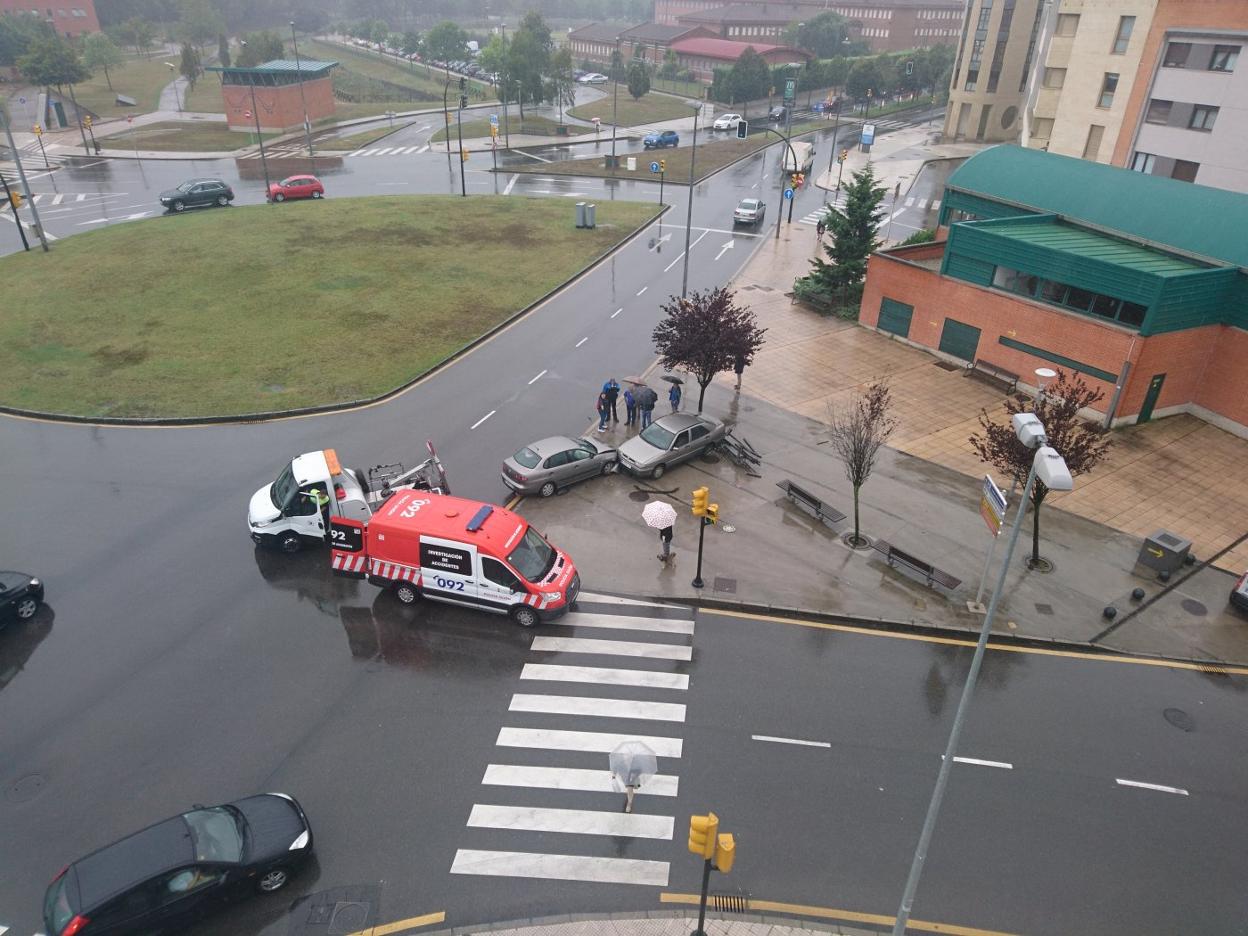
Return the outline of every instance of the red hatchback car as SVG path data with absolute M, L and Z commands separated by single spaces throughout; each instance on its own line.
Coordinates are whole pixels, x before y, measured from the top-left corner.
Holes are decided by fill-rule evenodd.
M 271 183 L 269 191 L 269 201 L 280 202 L 290 199 L 307 198 L 321 198 L 324 194 L 324 188 L 320 180 L 313 176 L 293 176 L 276 183 Z

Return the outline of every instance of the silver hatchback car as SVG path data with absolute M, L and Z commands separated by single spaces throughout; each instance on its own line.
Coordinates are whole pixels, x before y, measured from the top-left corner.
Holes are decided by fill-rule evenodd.
M 633 475 L 658 479 L 670 468 L 697 455 L 713 446 L 725 437 L 725 425 L 718 420 L 701 414 L 687 413 L 675 413 L 661 417 L 640 433 L 622 445 L 618 454 L 620 466 Z
M 579 480 L 609 473 L 616 468 L 617 450 L 599 441 L 583 438 L 551 437 L 526 446 L 504 461 L 502 468 L 502 481 L 515 492 L 525 495 L 534 494 L 547 497 Z

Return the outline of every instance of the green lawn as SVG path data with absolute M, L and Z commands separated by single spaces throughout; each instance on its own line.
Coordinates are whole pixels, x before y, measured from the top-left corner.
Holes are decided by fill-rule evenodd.
M 509 133 L 513 135 L 524 134 L 543 136 L 555 136 L 559 125 L 557 120 L 541 116 L 526 116 L 522 122 L 517 115 L 510 118 L 507 124 Z M 463 121 L 462 134 L 464 139 L 488 137 L 490 133 L 490 123 L 488 119 Z M 570 137 L 594 132 L 595 128 L 569 124 L 564 124 Z M 442 142 L 448 137 L 445 127 L 432 134 L 431 142 Z M 459 132 L 452 118 L 449 135 L 452 141 L 457 141 Z M 499 140 L 504 139 L 504 124 L 501 113 L 499 119 Z
M 216 73 L 205 73 L 196 82 L 195 87 L 183 96 L 183 106 L 185 111 L 201 113 L 224 113 L 224 105 L 222 94 L 220 76 Z
M 0 403 L 25 409 L 90 416 L 198 416 L 251 413 L 374 397 L 413 379 L 578 272 L 656 214 L 655 204 L 601 201 L 595 231 L 577 230 L 568 200 L 491 196 L 400 196 L 333 199 L 203 210 L 127 223 L 64 238 L 48 256 L 37 251 L 0 257 L 0 277 L 9 295 L 39 295 L 39 302 L 13 303 L 0 320 Z
M 143 151 L 193 152 L 212 152 L 231 151 L 255 144 L 255 134 L 229 130 L 225 122 L 193 121 L 164 121 L 135 127 L 121 133 L 98 139 L 102 148 L 121 151 L 137 149 Z M 267 133 L 263 135 L 266 141 L 278 135 Z
M 340 63 L 339 68 L 365 77 L 387 82 L 407 88 L 440 102 L 446 89 L 446 75 L 419 64 L 402 64 L 391 58 L 376 53 L 316 40 L 307 40 L 307 56 L 324 61 L 336 61 Z M 468 79 L 469 87 L 475 89 L 472 100 L 495 100 L 493 89 L 487 84 Z M 458 76 L 452 76 L 450 91 L 452 96 L 457 93 Z M 301 53 L 306 45 L 301 43 Z
M 409 121 L 396 123 L 393 129 L 388 123 L 380 126 L 346 136 L 333 137 L 317 140 L 314 145 L 318 151 L 352 151 L 365 146 L 391 133 L 411 125 Z
M 81 106 L 103 117 L 148 113 L 157 108 L 161 90 L 177 75 L 163 63 L 167 60 L 177 64 L 177 60 L 167 56 L 155 56 L 150 59 L 133 59 L 121 68 L 110 68 L 111 90 L 102 69 L 88 80 L 73 86 L 75 97 Z M 135 107 L 117 106 L 114 98 L 119 92 L 138 101 Z M 218 86 L 218 104 L 212 111 L 221 111 Z
M 617 125 L 627 127 L 646 125 L 686 117 L 692 117 L 694 111 L 679 98 L 652 92 L 635 101 L 628 92 L 626 86 L 620 85 L 618 96 Z M 611 124 L 613 112 L 613 91 L 611 85 L 606 85 L 607 97 L 574 108 L 568 113 L 582 120 L 589 120 L 598 116 L 603 124 Z

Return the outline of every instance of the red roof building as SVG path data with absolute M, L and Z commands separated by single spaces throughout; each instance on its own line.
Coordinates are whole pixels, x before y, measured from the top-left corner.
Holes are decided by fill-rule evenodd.
M 101 31 L 96 13 L 93 0 L 68 0 L 71 5 L 51 7 L 42 5 L 35 0 L 0 0 L 0 14 L 7 13 L 11 14 L 24 13 L 31 14 L 51 24 L 59 35 L 71 38 L 87 33 Z M 66 0 L 58 0 L 63 4 Z
M 680 67 L 689 71 L 695 79 L 710 82 L 713 78 L 715 68 L 729 67 L 735 63 L 748 48 L 752 48 L 770 66 L 792 63 L 804 64 L 810 56 L 802 50 L 786 46 L 766 43 L 743 42 L 717 38 L 694 37 L 680 40 L 670 46 L 676 54 Z

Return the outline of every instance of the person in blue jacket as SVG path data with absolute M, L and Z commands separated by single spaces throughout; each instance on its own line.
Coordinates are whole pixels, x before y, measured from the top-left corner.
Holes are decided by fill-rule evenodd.
M 674 414 L 679 411 L 682 393 L 680 384 L 672 383 L 669 392 L 669 401 L 671 405 L 671 410 Z

